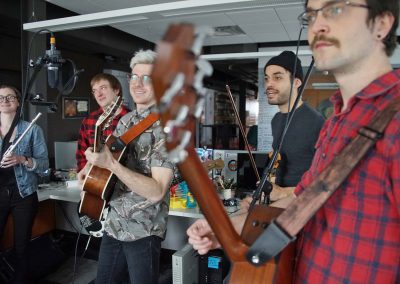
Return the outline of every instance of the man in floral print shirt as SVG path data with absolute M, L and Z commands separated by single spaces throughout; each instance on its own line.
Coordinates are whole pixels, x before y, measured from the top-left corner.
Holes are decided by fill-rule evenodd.
M 167 157 L 160 121 L 157 121 L 126 147 L 126 160 L 122 163 L 115 160 L 107 147 L 101 153 L 94 153 L 90 147 L 85 153 L 87 158 L 90 163 L 99 167 L 109 169 L 118 179 L 109 204 L 110 209 L 105 222 L 105 230 L 100 249 L 96 283 L 119 283 L 129 277 L 130 283 L 157 283 L 159 274 L 159 259 L 161 247 L 161 242 L 165 235 L 169 206 L 169 196 L 167 192 L 173 176 L 173 165 Z M 135 54 L 131 61 L 130 92 L 136 106 L 135 110 L 125 115 L 119 122 L 114 132 L 114 136 L 120 136 L 155 110 L 155 100 L 153 88 L 150 76 L 156 54 L 151 50 L 141 51 Z

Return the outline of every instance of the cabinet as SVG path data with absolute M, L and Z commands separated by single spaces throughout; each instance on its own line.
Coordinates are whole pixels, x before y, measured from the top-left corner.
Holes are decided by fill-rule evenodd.
M 229 96 L 225 93 L 213 90 L 209 90 L 206 100 L 204 112 L 200 124 L 200 143 L 199 147 L 207 146 L 208 148 L 217 149 L 238 149 L 238 143 L 239 131 L 234 112 Z M 233 95 L 237 108 L 238 106 L 238 96 Z

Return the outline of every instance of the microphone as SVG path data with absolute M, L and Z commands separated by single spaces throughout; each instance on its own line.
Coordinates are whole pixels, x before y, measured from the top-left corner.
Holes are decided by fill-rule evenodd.
M 58 86 L 60 79 L 60 71 L 62 64 L 66 61 L 61 57 L 61 53 L 60 51 L 56 49 L 56 42 L 55 38 L 52 34 L 50 37 L 50 49 L 46 51 L 46 56 L 47 76 L 48 84 L 51 88 L 55 88 Z

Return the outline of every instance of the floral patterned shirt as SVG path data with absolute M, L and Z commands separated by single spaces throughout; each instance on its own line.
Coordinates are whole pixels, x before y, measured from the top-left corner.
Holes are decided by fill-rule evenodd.
M 164 238 L 165 236 L 169 206 L 169 192 L 161 201 L 154 203 L 130 190 L 126 185 L 118 180 L 109 204 L 110 208 L 105 223 L 105 230 L 108 235 L 121 241 L 132 241 L 149 236 L 154 235 Z M 125 158 L 124 165 L 129 168 L 146 176 L 151 177 L 151 167 L 163 167 L 173 169 L 174 165 L 168 158 L 165 146 L 165 141 L 161 126 L 160 121 L 156 121 L 153 125 L 146 130 L 138 137 L 126 146 Z M 120 120 L 114 132 L 115 137 L 122 136 L 128 129 L 135 125 L 145 118 L 154 108 L 150 108 L 140 113 L 136 110 L 128 113 Z

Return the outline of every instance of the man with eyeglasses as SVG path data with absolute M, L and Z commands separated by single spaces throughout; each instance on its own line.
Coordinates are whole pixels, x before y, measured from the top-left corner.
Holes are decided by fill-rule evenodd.
M 297 261 L 294 274 L 296 283 L 400 283 L 400 113 L 397 113 L 387 127 L 383 136 L 367 154 L 344 182 L 308 222 L 298 237 Z M 392 69 L 389 59 L 397 45 L 396 31 L 398 26 L 399 8 L 399 0 L 366 0 L 342 1 L 310 0 L 305 4 L 306 10 L 300 17 L 303 24 L 308 24 L 308 40 L 318 69 L 332 72 L 341 89 L 332 98 L 335 113 L 326 122 L 320 133 L 316 152 L 310 170 L 304 174 L 293 196 L 278 201 L 272 206 L 285 207 L 306 188 L 345 146 L 356 136 L 359 129 L 367 125 L 374 116 L 400 95 L 400 71 Z M 189 242 L 202 254 L 218 245 L 208 224 L 204 219 L 193 224 L 188 230 Z M 241 230 L 245 219 L 234 218 L 235 229 Z
M 105 232 L 102 238 L 99 256 L 96 283 L 124 283 L 128 280 L 132 283 L 158 283 L 161 242 L 165 236 L 169 206 L 169 197 L 167 193 L 173 174 L 174 165 L 168 158 L 165 147 L 165 142 L 160 122 L 159 119 L 142 133 L 128 145 L 125 150 L 126 160 L 120 163 L 112 155 L 110 151 L 106 146 L 100 153 L 94 153 L 91 147 L 85 153 L 89 162 L 99 167 L 109 169 L 118 179 L 109 203 L 109 212 L 106 218 L 104 228 Z M 118 137 L 143 120 L 151 113 L 156 112 L 154 92 L 150 76 L 156 55 L 152 50 L 139 50 L 131 60 L 130 92 L 136 107 L 122 118 L 114 131 L 114 135 Z
M 122 86 L 116 77 L 110 74 L 100 73 L 93 77 L 90 83 L 91 87 L 91 93 L 100 107 L 95 111 L 90 113 L 82 122 L 79 133 L 78 144 L 76 154 L 78 177 L 79 180 L 84 180 L 85 175 L 89 169 L 89 165 L 87 165 L 87 161 L 84 153 L 88 147 L 94 147 L 95 126 L 97 121 L 106 108 L 112 104 L 118 96 L 122 96 Z M 122 104 L 115 114 L 110 124 L 104 129 L 102 129 L 102 137 L 105 138 L 112 134 L 120 118 L 130 111 Z

